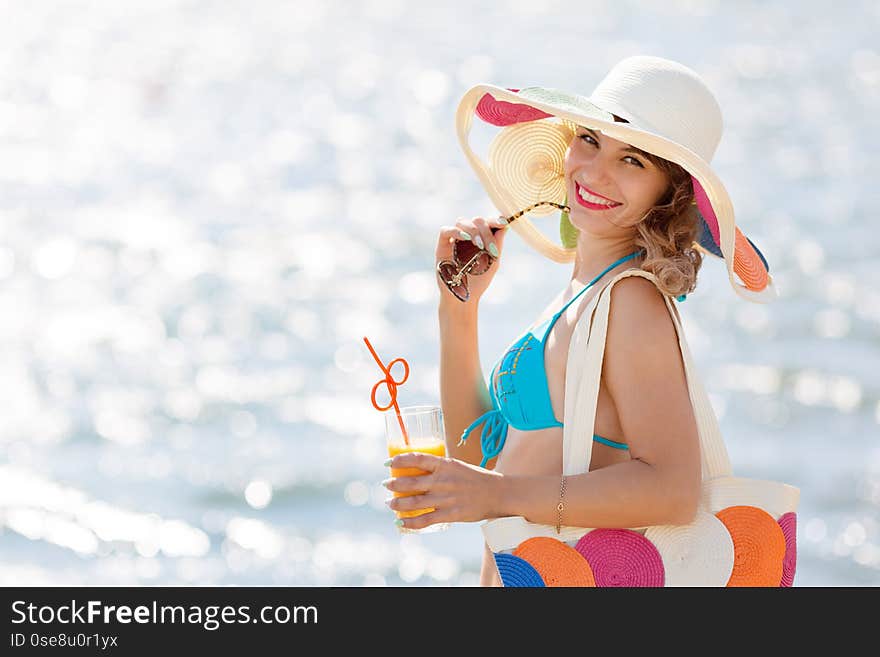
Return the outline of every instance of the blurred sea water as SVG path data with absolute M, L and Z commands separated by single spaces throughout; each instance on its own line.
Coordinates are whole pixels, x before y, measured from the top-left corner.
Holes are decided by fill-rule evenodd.
M 768 258 L 781 298 L 769 306 L 750 305 L 732 293 L 720 262 L 706 261 L 697 289 L 680 307 L 692 352 L 721 424 L 736 475 L 784 481 L 800 488 L 797 586 L 876 586 L 880 581 L 880 298 L 877 288 L 879 186 L 875 184 L 880 98 L 880 6 L 875 2 L 459 2 L 248 2 L 68 0 L 5 4 L 0 55 L 0 552 L 0 585 L 163 584 L 475 586 L 483 542 L 478 524 L 458 525 L 441 534 L 399 536 L 385 505 L 383 417 L 370 405 L 370 389 L 380 375 L 361 339 L 366 335 L 383 358 L 407 357 L 412 376 L 399 391 L 401 405 L 438 402 L 437 290 L 432 269 L 437 230 L 459 216 L 495 213 L 460 152 L 452 117 L 460 95 L 473 83 L 557 87 L 587 94 L 615 61 L 632 54 L 654 54 L 682 61 L 704 74 L 725 112 L 725 133 L 713 163 L 729 189 L 740 225 Z M 571 270 L 541 258 L 513 235 L 481 313 L 480 350 L 486 372 L 499 354 L 566 283 Z

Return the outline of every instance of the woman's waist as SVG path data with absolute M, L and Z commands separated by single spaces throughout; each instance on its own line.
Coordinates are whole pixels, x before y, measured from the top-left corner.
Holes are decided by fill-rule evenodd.
M 535 430 L 520 430 L 509 425 L 504 448 L 499 454 L 493 469 L 497 472 L 514 475 L 528 475 L 532 476 L 557 475 L 562 472 L 562 459 L 563 427 L 551 427 Z M 590 471 L 631 460 L 629 450 L 616 448 L 599 442 L 594 439 L 591 446 Z
M 562 471 L 562 427 L 551 427 L 534 430 L 521 430 L 509 425 L 504 448 L 498 456 L 494 469 L 497 472 L 514 475 L 532 475 L 536 476 L 558 474 Z

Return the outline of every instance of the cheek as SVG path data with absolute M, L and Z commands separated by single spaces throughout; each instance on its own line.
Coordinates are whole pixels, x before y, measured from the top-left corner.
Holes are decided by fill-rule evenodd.
M 659 203 L 666 189 L 666 181 L 646 180 L 644 176 L 635 175 L 631 175 L 621 182 L 621 188 L 632 205 L 638 207 L 649 208 Z
M 589 157 L 584 148 L 580 148 L 578 144 L 571 144 L 564 153 L 563 167 L 566 174 L 589 160 Z
M 637 206 L 646 210 L 655 204 L 656 196 L 653 189 L 646 189 L 643 187 L 632 190 L 633 205 Z
M 669 186 L 667 180 L 663 180 L 654 185 L 651 193 L 649 196 L 649 201 L 651 205 L 656 205 L 662 202 L 667 192 Z
M 563 164 L 563 171 L 566 176 L 571 172 L 575 165 L 575 159 L 573 155 L 571 147 L 569 147 L 566 151 L 564 155 Z

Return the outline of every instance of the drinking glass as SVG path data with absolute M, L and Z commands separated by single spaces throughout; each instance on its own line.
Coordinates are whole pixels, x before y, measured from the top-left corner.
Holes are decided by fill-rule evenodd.
M 408 452 L 420 452 L 443 457 L 446 456 L 445 434 L 441 407 L 434 405 L 422 405 L 399 408 L 400 420 L 394 411 L 387 412 L 385 418 L 386 439 L 389 457 Z M 448 529 L 448 523 L 437 523 L 422 529 L 399 528 L 400 533 L 430 533 Z M 416 468 L 391 468 L 392 477 L 410 476 L 426 474 L 423 470 Z M 434 510 L 433 508 L 396 512 L 397 518 L 414 517 Z M 418 494 L 418 492 L 393 492 L 394 498 Z M 401 429 L 401 422 L 406 432 L 406 440 Z

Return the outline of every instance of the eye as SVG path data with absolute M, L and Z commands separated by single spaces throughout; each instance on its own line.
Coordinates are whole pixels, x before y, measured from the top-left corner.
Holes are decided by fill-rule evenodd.
M 588 133 L 582 133 L 577 137 L 589 144 L 593 145 L 597 147 L 599 146 L 598 142 Z M 640 168 L 645 168 L 644 164 L 639 160 L 632 156 L 625 156 L 622 160 L 627 161 L 631 164 Z

